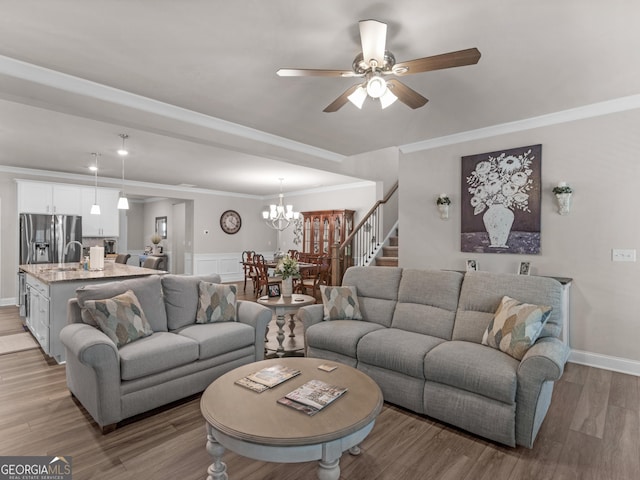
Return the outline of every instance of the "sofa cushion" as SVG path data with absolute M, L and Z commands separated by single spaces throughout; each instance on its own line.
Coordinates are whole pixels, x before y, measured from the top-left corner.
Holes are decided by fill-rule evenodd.
M 495 348 L 517 359 L 521 360 L 528 349 L 534 344 L 551 312 L 551 307 L 522 303 L 505 295 L 499 306 L 494 317 L 487 327 L 482 340 L 482 344 Z
M 166 332 L 157 332 L 150 336 L 124 346 L 119 350 L 121 374 L 122 380 L 130 380 L 165 371 L 197 360 L 199 355 L 198 343 L 188 337 Z
M 305 333 L 305 341 L 307 346 L 337 353 L 356 359 L 357 347 L 358 343 L 365 334 L 384 328 L 378 324 L 364 321 L 354 320 L 335 320 L 328 322 L 321 322 L 308 328 Z
M 357 355 L 358 361 L 411 376 L 417 378 L 424 379 L 424 360 L 426 353 L 446 340 L 440 338 L 392 328 L 384 328 L 369 333 L 362 338 L 357 346 Z
M 493 317 L 504 295 L 520 300 L 524 303 L 552 306 L 552 311 L 539 337 L 551 336 L 558 337 L 562 327 L 562 285 L 554 278 L 487 272 L 467 272 L 464 277 L 452 336 L 453 340 L 461 340 L 481 343 L 486 328 Z
M 454 322 L 463 275 L 459 272 L 432 270 L 426 270 L 404 269 L 398 292 L 398 302 L 395 308 L 391 327 L 450 340 L 453 329 Z
M 398 267 L 373 268 L 367 267 L 350 267 L 345 273 L 342 284 L 356 286 L 361 314 L 366 321 L 376 323 L 386 327 L 390 327 L 398 296 L 398 289 L 402 274 L 402 269 Z
M 504 403 L 514 404 L 517 386 L 517 369 L 520 363 L 515 359 L 497 350 L 473 342 L 455 341 L 448 341 L 440 344 L 428 352 L 425 357 L 424 368 L 424 374 L 426 380 L 443 384 L 494 399 Z
M 199 286 L 198 308 L 196 316 L 196 323 L 200 324 L 209 323 L 231 321 L 236 321 L 237 317 L 236 312 L 237 297 L 236 293 L 237 287 L 234 285 L 226 285 L 208 282 L 200 281 Z
M 118 348 L 152 334 L 153 330 L 149 324 L 137 298 L 132 289 L 124 293 L 108 299 L 86 301 L 83 310 L 115 344 Z
M 324 312 L 324 320 L 362 320 L 362 316 L 360 312 L 356 287 L 350 286 L 346 286 L 336 287 L 321 285 L 320 288 Z
M 214 283 L 220 283 L 220 276 L 216 274 L 195 276 L 185 275 L 168 274 L 162 276 L 162 286 L 169 330 L 174 330 L 195 323 L 196 316 L 198 305 L 199 291 L 198 289 L 200 281 L 204 281 Z
M 128 290 L 132 290 L 135 294 L 139 301 L 142 309 L 145 313 L 146 317 L 154 332 L 165 332 L 168 330 L 167 325 L 167 320 L 161 284 L 161 275 L 154 274 L 149 276 L 99 284 L 89 284 L 76 289 L 76 294 L 79 306 L 84 309 L 86 299 L 89 300 L 111 298 L 126 292 Z
M 237 322 L 219 322 L 214 324 L 198 325 L 192 325 L 185 327 L 179 331 L 179 335 L 184 336 L 193 340 L 199 344 L 199 359 L 202 360 L 253 345 L 255 342 L 255 330 L 249 325 Z

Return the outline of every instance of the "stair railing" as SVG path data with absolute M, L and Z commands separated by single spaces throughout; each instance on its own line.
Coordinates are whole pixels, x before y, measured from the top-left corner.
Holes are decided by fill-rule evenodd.
M 398 182 L 396 182 L 382 200 L 377 201 L 342 244 L 336 243 L 331 247 L 332 258 L 331 275 L 331 285 L 340 285 L 345 271 L 351 266 L 365 266 L 370 264 L 382 246 L 385 237 L 383 221 L 383 207 L 398 190 Z

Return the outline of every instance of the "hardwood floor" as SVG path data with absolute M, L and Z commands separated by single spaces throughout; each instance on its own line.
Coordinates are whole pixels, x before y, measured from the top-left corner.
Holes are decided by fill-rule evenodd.
M 492 480 L 555 479 L 632 480 L 640 477 L 640 378 L 573 364 L 568 364 L 561 380 L 556 384 L 550 409 L 533 449 L 505 447 L 386 403 L 374 429 L 362 445 L 362 454 L 356 458 L 344 453 L 341 462 L 341 480 Z M 199 395 L 124 422 L 114 433 L 103 436 L 81 406 L 72 399 L 66 387 L 64 367 L 48 360 L 39 349 L 0 356 L 0 455 L 59 455 L 73 457 L 73 480 L 204 479 L 211 460 L 205 449 L 205 428 L 199 409 Z M 296 480 L 316 478 L 316 462 L 297 464 L 279 464 L 256 461 L 226 451 L 225 458 L 231 480 Z M 9 332 L 20 326 L 15 307 L 0 307 L 0 322 Z M 276 329 L 272 324 L 270 338 Z

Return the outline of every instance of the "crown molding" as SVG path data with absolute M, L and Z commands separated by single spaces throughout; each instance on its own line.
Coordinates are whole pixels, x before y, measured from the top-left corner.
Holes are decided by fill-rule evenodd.
M 399 147 L 401 154 L 407 154 L 466 142 L 548 126 L 616 113 L 640 108 L 640 95 L 632 95 L 611 100 L 521 120 L 468 131 L 440 137 L 403 145 Z
M 163 190 L 169 192 L 191 193 L 262 200 L 277 198 L 278 192 L 271 195 L 254 195 L 176 185 L 170 185 L 147 182 L 124 180 L 125 187 L 136 187 Z M 0 172 L 29 177 L 36 176 L 64 180 L 66 184 L 72 181 L 80 182 L 93 188 L 94 176 L 61 172 L 0 165 Z M 308 195 L 375 186 L 375 181 L 360 181 L 338 185 L 321 187 L 289 192 L 283 192 L 287 195 Z M 111 186 L 120 189 L 123 180 L 106 177 L 100 177 L 100 187 Z M 48 180 L 35 180 L 28 178 L 15 178 L 14 181 L 24 180 L 33 182 L 52 183 Z

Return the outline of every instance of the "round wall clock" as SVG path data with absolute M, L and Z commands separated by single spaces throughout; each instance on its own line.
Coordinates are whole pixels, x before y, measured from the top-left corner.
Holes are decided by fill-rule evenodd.
M 221 228 L 225 233 L 230 234 L 235 234 L 240 230 L 241 226 L 241 218 L 237 211 L 231 210 L 227 210 L 221 215 L 220 220 L 220 224 Z

